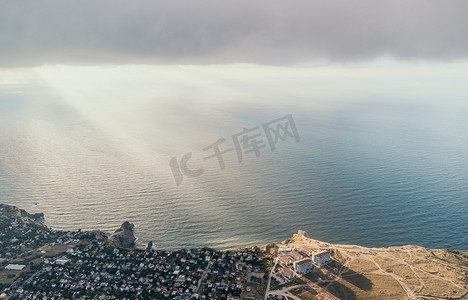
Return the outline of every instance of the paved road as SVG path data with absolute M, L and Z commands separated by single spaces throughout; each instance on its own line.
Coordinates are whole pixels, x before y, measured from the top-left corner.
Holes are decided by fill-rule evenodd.
M 269 294 L 271 282 L 271 278 L 274 271 L 275 270 L 278 263 L 278 258 L 275 259 L 275 263 L 273 267 L 274 268 L 272 268 L 268 278 L 268 281 L 265 294 L 265 298 L 264 299 L 266 300 Z
M 205 270 L 198 283 L 196 291 L 199 292 L 200 287 L 204 279 L 207 275 L 207 273 L 210 268 L 212 264 L 213 260 L 210 260 L 210 261 L 205 269 Z

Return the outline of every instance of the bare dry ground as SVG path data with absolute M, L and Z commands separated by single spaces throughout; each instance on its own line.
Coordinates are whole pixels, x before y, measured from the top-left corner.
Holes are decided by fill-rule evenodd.
M 305 246 L 315 249 L 319 248 L 330 252 L 335 260 L 334 268 L 320 270 L 320 277 L 324 280 L 317 282 L 321 288 L 317 295 L 308 295 L 319 299 L 329 298 L 348 299 L 468 299 L 468 256 L 466 252 L 443 249 L 432 250 L 417 246 L 409 246 L 382 248 L 369 248 L 352 245 L 334 245 L 309 238 L 305 232 L 300 231 L 287 241 L 289 245 L 299 248 Z M 295 294 L 300 298 L 304 295 L 301 291 Z

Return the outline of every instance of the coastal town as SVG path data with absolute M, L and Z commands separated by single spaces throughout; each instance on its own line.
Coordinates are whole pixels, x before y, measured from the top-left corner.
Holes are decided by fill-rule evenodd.
M 251 299 L 265 299 L 265 289 L 272 276 L 279 282 L 285 283 L 310 272 L 331 261 L 330 255 L 326 252 L 315 253 L 310 248 L 299 249 L 273 244 L 230 251 L 217 251 L 209 248 L 172 251 L 156 250 L 150 242 L 146 249 L 127 248 L 126 242 L 131 244 L 135 239 L 131 232 L 133 225 L 127 222 L 109 238 L 103 232 L 57 231 L 43 225 L 40 218 L 11 206 L 1 205 L 0 209 L 2 213 L 0 234 L 2 275 L 0 299 L 93 299 L 97 297 L 101 299 Z M 273 274 L 268 274 L 275 260 L 280 261 L 281 269 Z M 272 294 L 266 298 L 276 297 Z
M 57 298 L 61 299 L 80 298 L 84 299 L 97 297 L 122 299 L 127 298 L 149 299 L 156 298 L 189 299 L 193 297 L 203 299 L 240 299 L 243 285 L 255 270 L 254 266 L 257 262 L 254 253 L 242 252 L 227 254 L 206 249 L 183 250 L 172 252 L 149 250 L 127 250 L 110 247 L 101 241 L 93 241 L 87 244 L 81 244 L 67 250 L 65 254 L 44 260 L 44 267 L 27 281 L 18 281 L 11 288 L 16 290 L 12 298 L 31 299 L 44 298 Z
M 255 299 L 262 297 L 266 261 L 257 256 L 258 248 L 254 247 L 236 251 L 217 251 L 209 248 L 173 251 L 155 250 L 150 242 L 147 249 L 125 248 L 117 246 L 101 232 L 90 232 L 72 231 L 66 232 L 54 231 L 37 222 L 27 213 L 12 207 L 1 205 L 2 213 L 0 235 L 0 243 L 9 247 L 2 247 L 0 259 L 2 266 L 0 270 L 0 299 L 163 299 L 235 299 L 248 298 Z
M 434 262 L 439 259 L 448 283 L 442 291 L 434 291 L 418 272 L 420 281 L 415 287 L 408 283 L 413 281 L 408 274 L 404 280 L 396 263 L 406 263 L 410 260 L 399 259 L 404 253 L 414 257 L 420 252 L 426 256 L 426 249 L 419 247 L 402 249 L 396 252 L 399 258 L 391 264 L 383 264 L 396 258 L 387 255 L 397 250 L 375 249 L 347 245 L 339 246 L 310 239 L 304 231 L 299 231 L 290 239 L 283 242 L 226 251 L 204 248 L 169 251 L 155 248 L 151 241 L 145 249 L 134 248 L 133 224 L 126 222 L 111 235 L 100 231 L 57 231 L 42 224 L 44 215 L 32 215 L 16 207 L 0 204 L 0 299 L 224 299 L 228 300 L 253 299 L 287 300 L 296 299 L 354 299 L 379 297 L 383 299 L 415 299 L 418 294 L 444 292 L 436 299 L 461 299 L 467 296 L 468 260 L 465 254 L 456 251 L 439 253 L 431 249 L 433 263 L 429 266 L 433 272 L 427 275 L 429 279 L 441 278 Z M 412 270 L 427 268 L 418 259 Z M 373 263 L 379 268 L 371 269 L 369 263 Z M 444 266 L 452 262 L 451 270 Z M 453 264 L 454 259 L 460 260 L 459 264 Z M 370 268 L 371 273 L 359 267 Z

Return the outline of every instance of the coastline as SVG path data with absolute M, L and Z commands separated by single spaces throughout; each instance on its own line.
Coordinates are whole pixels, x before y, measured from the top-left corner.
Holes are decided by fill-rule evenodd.
M 165 250 L 152 247 L 136 247 L 134 233 L 135 226 L 127 221 L 113 233 L 109 234 L 99 230 L 87 231 L 57 231 L 35 220 L 31 214 L 12 206 L 0 204 L 0 220 L 5 226 L 0 229 L 0 242 L 4 247 L 0 254 L 3 270 L 0 266 L 0 289 L 5 288 L 6 299 L 21 299 L 35 290 L 26 282 L 42 282 L 41 289 L 48 293 L 56 288 L 43 279 L 53 277 L 58 281 L 64 281 L 65 273 L 78 272 L 84 262 L 93 270 L 93 261 L 103 261 L 108 266 L 115 266 L 108 270 L 89 274 L 96 280 L 103 276 L 118 282 L 119 273 L 113 273 L 117 262 L 124 261 L 134 266 L 133 271 L 146 276 L 160 273 L 155 270 L 156 261 L 164 263 L 172 275 L 173 284 L 185 286 L 184 290 L 152 288 L 140 292 L 151 297 L 167 294 L 183 300 L 186 294 L 199 299 L 204 294 L 209 299 L 214 295 L 223 296 L 217 289 L 212 289 L 210 282 L 218 280 L 220 285 L 224 280 L 216 275 L 228 266 L 235 275 L 231 280 L 232 288 L 227 288 L 234 299 L 278 299 L 274 297 L 288 297 L 294 299 L 358 299 L 362 298 L 397 299 L 415 298 L 464 299 L 468 296 L 468 252 L 448 249 L 432 249 L 411 245 L 374 248 L 345 244 L 334 244 L 310 238 L 305 231 L 300 230 L 290 238 L 283 241 L 258 245 L 250 245 L 222 250 L 205 247 L 190 249 Z M 191 276 L 197 279 L 198 285 L 182 283 Z M 77 285 L 77 289 L 87 294 L 95 293 Z M 71 295 L 65 285 L 61 285 L 62 294 Z M 188 261 L 198 264 L 198 272 Z M 306 269 L 300 268 L 300 264 L 309 264 Z M 110 289 L 104 288 L 101 292 L 110 293 Z M 137 290 L 139 285 L 137 280 L 133 285 Z M 127 291 L 113 291 L 125 295 Z M 183 276 L 178 273 L 186 267 Z M 322 256 L 328 257 L 326 261 L 321 260 Z

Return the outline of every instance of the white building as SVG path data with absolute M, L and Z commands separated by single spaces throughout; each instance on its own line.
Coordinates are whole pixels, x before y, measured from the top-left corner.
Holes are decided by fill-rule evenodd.
M 293 251 L 294 249 L 293 247 L 281 246 L 278 247 L 278 252 L 280 253 L 284 253 Z
M 294 262 L 294 269 L 297 273 L 301 274 L 305 274 L 313 270 L 314 267 L 313 266 L 312 260 L 308 258 L 305 258 Z
M 68 263 L 70 260 L 66 258 L 60 258 L 56 260 L 55 263 L 56 264 L 60 265 L 64 265 Z
M 325 265 L 331 261 L 331 257 L 329 252 L 325 251 L 321 251 L 321 252 L 314 253 L 313 258 L 314 263 L 321 267 Z
M 13 264 L 9 264 L 4 268 L 7 270 L 12 270 L 19 271 L 23 270 L 26 266 L 25 265 Z

